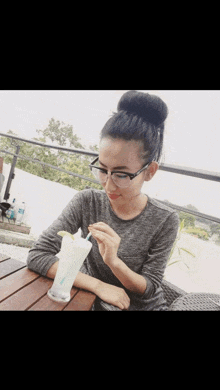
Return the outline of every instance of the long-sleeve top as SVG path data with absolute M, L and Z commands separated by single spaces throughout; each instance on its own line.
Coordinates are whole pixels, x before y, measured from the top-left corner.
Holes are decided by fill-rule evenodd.
M 130 269 L 144 277 L 147 283 L 147 287 L 143 295 L 133 293 L 125 289 L 130 298 L 130 310 L 167 310 L 166 303 L 164 299 L 161 284 L 169 255 L 177 235 L 179 223 L 179 218 L 177 212 L 158 201 L 148 196 L 147 204 L 140 214 L 133 218 L 128 220 L 122 219 L 116 215 L 104 190 L 87 189 L 76 193 L 59 216 L 40 236 L 33 248 L 29 251 L 27 262 L 28 267 L 34 271 L 46 276 L 47 272 L 54 263 L 59 260 L 59 252 L 61 248 L 62 237 L 56 234 L 58 232 L 64 230 L 74 234 L 81 228 L 81 235 L 84 239 L 88 234 L 88 226 L 97 222 L 105 222 L 119 235 L 121 239 L 117 255 Z M 124 288 L 122 284 L 116 277 L 111 270 L 104 262 L 100 254 L 96 240 L 91 236 L 92 248 L 81 268 L 80 271 L 107 283 Z

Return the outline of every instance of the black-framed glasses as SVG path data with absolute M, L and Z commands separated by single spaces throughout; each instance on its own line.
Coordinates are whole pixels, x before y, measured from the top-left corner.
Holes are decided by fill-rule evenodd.
M 120 171 L 114 170 L 110 172 L 112 177 L 113 182 L 119 187 L 124 188 L 128 187 L 130 184 L 131 180 L 132 180 L 136 177 L 143 171 L 148 168 L 152 161 L 145 165 L 139 170 L 135 173 L 131 173 Z M 106 183 L 108 176 L 108 170 L 93 165 L 98 161 L 99 157 L 98 157 L 90 164 L 89 165 L 90 169 L 94 175 L 97 180 L 102 184 Z

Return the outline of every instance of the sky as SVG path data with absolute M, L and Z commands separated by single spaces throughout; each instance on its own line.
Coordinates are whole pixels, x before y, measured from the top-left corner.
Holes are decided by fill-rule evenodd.
M 106 122 L 116 110 L 119 99 L 126 90 L 20 90 L 0 90 L 0 132 L 5 133 L 10 129 L 18 135 L 27 139 L 31 139 L 38 136 L 35 129 L 45 129 L 52 118 L 73 126 L 73 129 L 86 149 L 90 145 L 99 144 L 99 133 Z M 219 151 L 220 139 L 220 91 L 214 90 L 138 90 L 159 96 L 166 102 L 169 112 L 165 125 L 164 158 L 164 163 L 172 164 L 211 171 L 220 172 L 220 155 Z M 220 199 L 220 184 L 193 178 L 193 182 L 188 180 L 190 184 L 190 191 L 197 195 L 195 197 L 200 209 L 208 210 L 213 210 L 211 214 L 220 216 L 220 205 L 218 199 Z M 166 174 L 166 179 L 160 175 L 160 184 L 152 180 L 152 187 L 162 188 L 166 188 L 166 196 L 170 187 L 170 194 L 176 193 L 177 186 L 181 187 L 179 180 L 185 183 L 187 178 L 180 175 L 173 175 L 170 181 L 174 180 L 172 186 L 167 185 L 169 174 Z M 179 194 L 179 200 L 182 199 L 182 203 L 186 205 L 182 192 L 186 192 L 183 188 Z M 215 194 L 214 199 L 204 194 L 207 190 L 211 195 Z M 210 199 L 210 205 L 203 199 Z M 186 202 L 195 204 L 195 199 L 191 202 Z M 201 192 L 197 192 L 201 186 Z

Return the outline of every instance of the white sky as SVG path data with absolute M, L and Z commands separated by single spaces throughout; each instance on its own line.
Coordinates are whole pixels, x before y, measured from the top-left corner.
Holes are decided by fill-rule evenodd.
M 20 90 L 22 91 L 0 91 L 0 132 L 5 133 L 10 129 L 22 137 L 29 139 L 37 136 L 36 129 L 45 129 L 52 117 L 65 123 L 73 126 L 74 131 L 80 138 L 82 143 L 86 148 L 90 144 L 98 144 L 100 131 L 112 113 L 116 110 L 118 101 L 125 90 L 105 90 L 73 91 L 69 90 L 47 91 L 48 90 L 38 91 Z M 187 166 L 212 171 L 220 172 L 220 91 L 172 90 L 142 90 L 159 96 L 168 104 L 169 114 L 166 122 L 165 149 L 165 163 Z M 219 190 L 220 184 L 203 181 L 207 184 L 215 184 Z M 199 179 L 195 179 L 193 183 L 197 184 Z M 212 200 L 215 205 L 216 210 L 217 204 Z M 217 190 L 219 200 L 220 194 Z
M 121 96 L 125 91 L 106 90 L 90 91 L 71 91 L 67 90 L 51 91 L 28 91 L 0 91 L 0 132 L 6 132 L 10 129 L 22 136 L 30 139 L 37 135 L 35 129 L 45 129 L 52 117 L 73 126 L 74 131 L 81 139 L 83 145 L 99 144 L 99 134 L 103 126 L 110 116 L 112 111 L 116 111 L 117 104 Z M 167 91 L 143 91 L 158 95 L 168 104 L 169 113 L 166 123 L 165 148 L 165 162 L 209 170 L 220 171 L 219 145 L 220 137 L 220 91 Z

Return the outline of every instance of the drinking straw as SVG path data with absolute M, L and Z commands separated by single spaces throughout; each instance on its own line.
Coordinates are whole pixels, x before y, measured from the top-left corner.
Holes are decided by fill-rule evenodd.
M 87 235 L 86 240 L 89 240 L 90 236 L 91 238 L 92 233 L 91 232 Z

